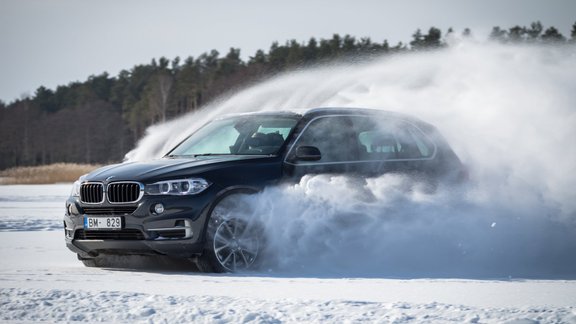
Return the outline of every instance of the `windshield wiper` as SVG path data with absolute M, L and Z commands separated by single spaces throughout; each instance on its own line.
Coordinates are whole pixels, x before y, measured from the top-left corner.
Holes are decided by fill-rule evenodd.
M 213 156 L 228 155 L 232 155 L 229 153 L 202 153 L 198 154 L 192 154 L 193 157 L 208 156 Z
M 182 158 L 192 158 L 204 156 L 214 156 L 227 155 L 231 155 L 233 154 L 225 153 L 201 153 L 197 154 L 172 154 L 164 156 L 164 158 L 169 158 L 173 159 Z
M 200 153 L 196 154 L 190 154 L 180 155 L 174 154 L 166 155 L 165 158 L 170 158 L 174 159 L 179 158 L 192 158 L 208 156 L 229 156 L 236 155 L 234 156 L 240 155 L 261 156 L 275 156 L 277 155 L 273 153 L 265 154 L 262 153 L 258 154 L 243 154 L 223 153 Z

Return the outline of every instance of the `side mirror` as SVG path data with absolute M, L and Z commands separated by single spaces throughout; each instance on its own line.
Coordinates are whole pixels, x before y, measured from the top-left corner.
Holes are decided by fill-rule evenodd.
M 321 159 L 321 154 L 320 150 L 316 147 L 312 146 L 300 146 L 296 148 L 296 155 L 295 153 L 296 160 L 305 161 L 317 161 Z

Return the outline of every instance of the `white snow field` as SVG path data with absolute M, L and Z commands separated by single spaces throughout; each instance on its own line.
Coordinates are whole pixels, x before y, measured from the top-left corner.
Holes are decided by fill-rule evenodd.
M 321 107 L 364 107 L 408 113 L 437 126 L 470 171 L 470 181 L 458 187 L 428 189 L 395 174 L 364 180 L 332 175 L 306 176 L 299 183 L 269 188 L 249 198 L 250 206 L 267 233 L 265 267 L 253 273 L 212 275 L 201 274 L 171 262 L 140 258 L 122 259 L 123 268 L 107 269 L 85 268 L 64 245 L 62 214 L 70 185 L 24 186 L 0 186 L 0 322 L 59 322 L 239 323 L 354 322 L 405 323 L 576 323 L 576 135 L 576 46 L 518 46 L 471 42 L 456 42 L 446 49 L 427 53 L 386 56 L 363 64 L 323 66 L 280 75 L 209 104 L 200 111 L 150 128 L 127 158 L 136 161 L 159 157 L 206 121 L 223 114 L 253 111 Z
M 576 280 L 483 279 L 450 279 L 366 277 L 348 277 L 299 275 L 297 271 L 264 271 L 255 273 L 208 275 L 177 267 L 158 270 L 142 268 L 136 270 L 85 268 L 65 246 L 60 224 L 64 201 L 70 188 L 69 184 L 57 185 L 15 186 L 0 186 L 0 315 L 0 322 L 122 322 L 177 323 L 203 322 L 210 323 L 269 323 L 322 322 L 443 323 L 576 323 Z

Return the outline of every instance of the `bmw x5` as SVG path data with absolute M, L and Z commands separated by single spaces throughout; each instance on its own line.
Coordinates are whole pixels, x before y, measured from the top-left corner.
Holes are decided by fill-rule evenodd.
M 84 176 L 74 183 L 71 195 L 67 201 L 64 222 L 66 245 L 87 266 L 98 266 L 109 257 L 127 255 L 160 255 L 195 260 L 201 270 L 218 272 L 241 271 L 255 267 L 265 248 L 265 233 L 263 227 L 234 216 L 236 211 L 241 208 L 238 197 L 254 194 L 269 186 L 298 181 L 303 175 L 326 173 L 364 177 L 375 177 L 389 172 L 400 173 L 434 184 L 440 181 L 456 181 L 463 173 L 462 163 L 433 125 L 403 114 L 365 109 L 339 108 L 318 108 L 302 112 L 265 112 L 223 116 L 204 125 L 160 159 L 146 162 L 122 163 L 103 167 Z

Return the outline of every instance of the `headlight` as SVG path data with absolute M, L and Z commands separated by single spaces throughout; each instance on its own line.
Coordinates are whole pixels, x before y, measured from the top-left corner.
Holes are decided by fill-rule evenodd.
M 71 194 L 69 194 L 73 197 L 79 197 L 80 195 L 80 187 L 82 182 L 85 178 L 86 175 L 82 175 L 79 179 L 74 182 L 72 187 Z
M 178 180 L 162 181 L 151 184 L 145 185 L 145 190 L 146 194 L 153 195 L 194 195 L 199 193 L 203 191 L 210 186 L 210 183 L 204 179 L 200 178 L 192 178 L 188 179 L 182 179 Z

